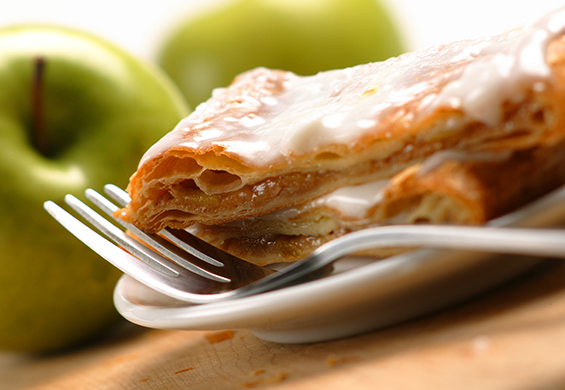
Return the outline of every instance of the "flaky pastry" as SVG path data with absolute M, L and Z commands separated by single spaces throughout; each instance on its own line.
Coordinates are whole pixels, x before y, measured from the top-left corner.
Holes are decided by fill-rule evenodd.
M 146 153 L 127 187 L 133 201 L 117 214 L 146 231 L 155 232 L 165 227 L 191 230 L 227 249 L 259 263 L 299 259 L 318 245 L 345 232 L 377 224 L 425 222 L 442 223 L 483 223 L 546 192 L 563 182 L 562 146 L 565 140 L 565 10 L 557 10 L 533 24 L 490 37 L 435 46 L 384 61 L 306 76 L 258 67 L 237 77 L 229 87 L 215 90 L 212 96 Z M 374 202 L 352 218 L 349 206 L 329 207 L 341 193 L 350 200 L 362 193 L 362 203 Z M 515 176 L 517 166 L 524 174 Z

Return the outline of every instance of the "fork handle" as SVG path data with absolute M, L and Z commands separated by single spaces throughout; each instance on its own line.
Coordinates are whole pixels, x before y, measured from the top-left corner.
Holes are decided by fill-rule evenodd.
M 565 230 L 557 229 L 551 229 L 483 227 L 433 225 L 411 225 L 409 226 L 393 226 L 372 228 L 352 233 L 343 240 L 336 240 L 332 249 L 341 252 L 345 255 L 361 250 L 386 247 L 421 247 L 475 251 L 494 253 L 556 257 L 565 258 Z M 356 244 L 358 248 L 350 248 Z
M 539 256 L 565 258 L 565 230 L 520 228 L 449 226 L 441 225 L 402 225 L 370 228 L 350 233 L 329 242 L 317 249 L 313 254 L 273 275 L 254 283 L 253 289 L 266 291 L 276 289 L 306 277 L 316 271 L 329 265 L 343 257 L 355 253 L 371 249 L 389 247 L 430 248 L 460 250 L 491 253 Z

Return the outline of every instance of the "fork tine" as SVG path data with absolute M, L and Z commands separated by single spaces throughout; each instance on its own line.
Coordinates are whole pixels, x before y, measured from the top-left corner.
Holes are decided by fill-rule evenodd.
M 132 201 L 128 193 L 117 186 L 112 184 L 107 184 L 103 187 L 106 194 L 107 194 L 122 207 L 126 207 L 128 203 Z
M 75 197 L 68 194 L 65 198 L 65 202 L 81 215 L 86 220 L 111 239 L 118 244 L 124 246 L 127 250 L 132 252 L 137 257 L 147 257 L 160 259 L 162 263 L 170 262 L 167 255 L 163 256 L 157 252 L 129 236 Z M 179 264 L 184 268 L 198 275 L 218 282 L 227 283 L 231 280 L 218 275 L 208 270 L 202 268 L 194 264 L 184 261 L 185 264 Z M 138 237 L 142 240 L 144 238 Z
M 183 230 L 166 228 L 158 233 L 175 244 L 190 254 L 199 258 L 209 263 L 221 267 L 225 265 L 216 259 L 224 259 L 227 261 L 233 261 L 233 256 L 214 246 Z M 115 201 L 124 208 L 131 200 L 128 193 L 120 188 L 112 184 L 108 184 L 104 186 L 104 191 Z M 212 253 L 214 257 L 207 254 Z
M 127 265 L 131 262 L 119 260 L 125 257 L 133 257 L 132 255 L 118 247 L 85 225 L 57 204 L 51 201 L 44 202 L 44 208 L 64 227 L 93 250 L 123 272 L 128 273 L 134 273 Z M 134 258 L 137 262 L 141 261 L 153 270 L 157 271 L 169 276 L 178 277 L 179 273 L 167 265 L 162 263 L 157 259 L 146 256 L 141 256 L 140 259 Z
M 130 253 L 116 245 L 52 201 L 45 201 L 44 206 L 45 210 L 58 222 L 77 238 L 111 264 L 126 274 L 157 291 L 177 299 L 195 304 L 201 304 L 213 302 L 233 296 L 238 284 L 226 283 L 220 283 L 203 277 L 185 269 L 170 260 L 163 258 L 164 264 L 160 264 L 158 260 L 153 261 L 149 259 L 135 257 Z
M 85 196 L 105 213 L 123 227 L 162 254 L 186 268 L 192 270 L 195 266 L 209 272 L 216 273 L 209 270 L 209 265 L 222 268 L 224 264 L 214 259 L 207 256 L 203 260 L 202 256 L 195 255 L 189 251 L 188 254 L 189 260 L 186 260 L 187 254 L 183 250 L 173 243 L 165 239 L 158 234 L 149 234 L 144 232 L 132 224 L 114 216 L 114 212 L 119 209 L 115 205 L 103 196 L 92 189 L 85 190 Z

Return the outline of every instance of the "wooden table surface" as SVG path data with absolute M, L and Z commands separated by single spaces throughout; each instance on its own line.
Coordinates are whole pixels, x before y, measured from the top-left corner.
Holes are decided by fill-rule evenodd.
M 555 261 L 537 268 L 525 276 L 463 304 L 404 324 L 346 339 L 307 345 L 282 345 L 257 339 L 246 330 L 206 331 L 172 331 L 146 330 L 127 323 L 111 337 L 77 350 L 42 358 L 0 353 L 0 390 L 159 389 L 259 389 L 268 387 L 278 389 L 482 389 L 565 389 L 565 263 Z

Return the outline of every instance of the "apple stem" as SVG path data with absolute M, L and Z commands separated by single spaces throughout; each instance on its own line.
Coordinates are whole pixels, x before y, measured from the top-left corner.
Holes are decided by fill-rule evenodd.
M 33 141 L 40 154 L 47 155 L 47 138 L 45 132 L 43 109 L 44 83 L 45 59 L 42 57 L 36 57 L 34 60 L 34 69 L 32 85 L 32 121 Z

